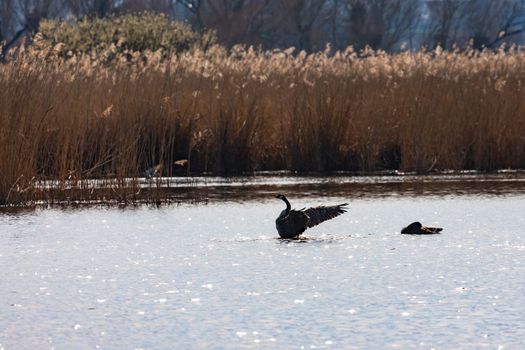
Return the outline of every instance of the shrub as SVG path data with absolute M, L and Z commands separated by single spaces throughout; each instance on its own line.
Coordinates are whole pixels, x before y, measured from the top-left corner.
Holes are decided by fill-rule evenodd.
M 184 23 L 170 20 L 163 14 L 143 13 L 104 18 L 84 18 L 77 21 L 43 20 L 40 24 L 40 32 L 43 43 L 54 47 L 61 44 L 61 52 L 71 55 L 104 51 L 111 48 L 118 53 L 153 51 L 161 50 L 166 54 L 182 52 L 197 48 L 205 51 L 216 43 L 215 32 L 209 31 L 198 33 L 192 30 L 190 26 Z

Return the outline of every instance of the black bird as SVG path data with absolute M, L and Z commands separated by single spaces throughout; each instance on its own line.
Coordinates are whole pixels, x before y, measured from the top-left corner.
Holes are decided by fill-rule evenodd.
M 406 227 L 404 227 L 401 231 L 402 234 L 420 234 L 418 235 L 425 234 L 438 234 L 443 230 L 442 228 L 432 227 L 428 227 L 422 226 L 421 222 L 414 222 L 412 223 Z
M 347 203 L 331 206 L 319 206 L 306 209 L 292 210 L 289 202 L 285 196 L 279 193 L 276 197 L 282 200 L 286 203 L 286 209 L 282 211 L 276 221 L 276 228 L 281 238 L 290 239 L 295 238 L 304 232 L 307 228 L 312 227 L 346 212 L 347 208 L 345 207 Z

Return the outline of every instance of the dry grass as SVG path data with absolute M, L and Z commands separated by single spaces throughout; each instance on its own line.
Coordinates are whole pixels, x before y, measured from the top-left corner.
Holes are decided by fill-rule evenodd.
M 136 178 L 147 168 L 159 163 L 164 165 L 163 175 L 172 175 L 171 163 L 179 159 L 188 159 L 191 173 L 207 172 L 229 174 L 247 171 L 287 169 L 303 171 L 329 171 L 336 170 L 369 171 L 388 169 L 424 172 L 440 169 L 464 169 L 493 170 L 503 168 L 525 168 L 525 54 L 517 49 L 495 52 L 420 52 L 389 55 L 381 52 L 354 53 L 350 50 L 329 57 L 326 53 L 293 55 L 289 52 L 265 53 L 237 48 L 230 53 L 195 51 L 166 59 L 162 52 L 116 54 L 110 50 L 101 54 L 64 58 L 60 45 L 53 48 L 42 47 L 37 43 L 0 67 L 0 203 L 10 204 L 51 198 L 35 184 L 42 179 L 53 179 L 74 184 L 86 178 L 116 178 L 121 182 L 107 191 L 96 191 L 98 198 L 121 198 L 133 200 L 137 188 L 124 183 L 124 178 Z M 83 198 L 78 185 L 54 193 L 54 197 L 76 199 Z M 108 63 L 108 55 L 118 56 Z

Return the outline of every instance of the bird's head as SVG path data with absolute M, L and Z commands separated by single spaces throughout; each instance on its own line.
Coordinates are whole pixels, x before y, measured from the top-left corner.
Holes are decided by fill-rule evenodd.
M 277 194 L 275 198 L 277 198 L 282 200 L 286 197 L 282 194 Z
M 412 223 L 407 227 L 411 227 L 419 229 L 423 226 L 422 225 L 420 222 L 417 221 Z

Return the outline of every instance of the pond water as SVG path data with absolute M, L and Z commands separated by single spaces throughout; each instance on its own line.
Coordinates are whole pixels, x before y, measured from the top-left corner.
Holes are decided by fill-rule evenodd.
M 371 186 L 371 192 L 343 186 L 322 187 L 319 183 L 286 184 L 286 192 L 294 207 L 349 202 L 349 212 L 306 231 L 306 241 L 278 240 L 273 220 L 283 208 L 282 202 L 272 197 L 282 186 L 274 188 L 267 184 L 258 190 L 218 191 L 208 204 L 175 205 L 164 207 L 53 209 L 36 209 L 0 215 L 0 349 L 203 349 L 272 349 L 276 348 L 317 349 L 419 348 L 424 349 L 522 349 L 525 345 L 525 200 L 523 183 L 511 186 L 506 181 L 496 181 L 487 185 L 423 185 L 416 178 L 417 186 L 406 186 L 404 190 Z M 400 228 L 415 220 L 445 228 L 441 235 L 411 236 L 399 234 Z

